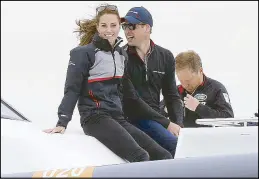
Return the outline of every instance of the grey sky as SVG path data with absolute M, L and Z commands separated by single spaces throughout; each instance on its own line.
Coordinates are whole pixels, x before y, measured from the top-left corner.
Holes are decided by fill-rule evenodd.
M 57 109 L 63 96 L 64 83 L 69 56 L 69 51 L 79 43 L 74 32 L 76 26 L 75 19 L 87 18 L 95 14 L 95 7 L 104 2 L 49 2 L 45 2 L 1 2 L 1 97 L 18 109 L 31 120 L 45 126 L 54 125 L 57 120 Z M 155 43 L 171 50 L 175 56 L 180 52 L 189 49 L 195 50 L 201 57 L 206 75 L 221 82 L 227 87 L 236 116 L 252 116 L 258 109 L 258 2 L 172 2 L 168 1 L 150 2 L 126 2 L 122 1 L 114 2 L 105 1 L 117 5 L 121 16 L 125 15 L 130 8 L 136 6 L 144 6 L 151 12 L 154 20 L 153 32 L 151 36 Z M 75 126 L 80 127 L 77 108 L 76 106 L 73 122 Z M 125 39 L 122 29 L 119 35 Z

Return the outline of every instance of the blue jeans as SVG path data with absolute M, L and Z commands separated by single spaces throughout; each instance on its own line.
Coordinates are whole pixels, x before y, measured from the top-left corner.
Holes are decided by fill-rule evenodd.
M 164 148 L 171 153 L 174 158 L 177 144 L 177 137 L 175 136 L 160 124 L 158 122 L 151 120 L 137 120 L 137 121 L 133 123 L 136 127 L 143 131 Z

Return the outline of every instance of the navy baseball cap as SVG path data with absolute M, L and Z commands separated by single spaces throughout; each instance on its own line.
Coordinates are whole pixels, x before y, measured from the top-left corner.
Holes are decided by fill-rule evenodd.
M 152 17 L 150 13 L 147 9 L 142 6 L 140 7 L 134 7 L 129 10 L 125 17 L 121 18 L 121 22 L 123 22 L 127 21 L 132 24 L 137 24 L 141 23 L 148 24 L 152 27 L 153 25 L 153 21 Z

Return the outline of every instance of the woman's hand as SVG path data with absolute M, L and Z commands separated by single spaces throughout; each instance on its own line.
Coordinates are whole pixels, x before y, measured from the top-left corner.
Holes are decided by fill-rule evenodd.
M 63 134 L 65 131 L 66 130 L 65 127 L 61 126 L 57 126 L 57 127 L 50 129 L 43 130 L 43 132 L 50 133 L 51 134 L 55 133 L 59 133 Z

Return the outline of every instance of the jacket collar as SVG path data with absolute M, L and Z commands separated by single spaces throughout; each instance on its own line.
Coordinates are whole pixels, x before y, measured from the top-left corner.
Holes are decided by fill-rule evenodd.
M 136 47 L 135 46 L 131 46 L 127 44 L 126 46 L 126 50 L 131 54 L 135 54 L 136 55 L 137 54 Z M 150 38 L 150 46 L 149 53 L 152 52 L 155 46 L 155 44 Z
M 95 46 L 101 50 L 108 51 L 106 52 L 111 51 L 113 50 L 113 49 L 108 40 L 106 39 L 101 38 L 98 34 L 97 32 L 94 36 L 92 41 Z M 116 49 L 123 40 L 121 37 L 117 37 L 117 39 L 115 41 L 114 50 Z

